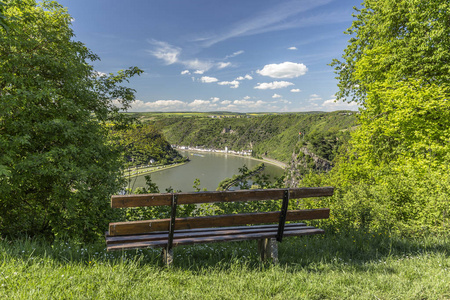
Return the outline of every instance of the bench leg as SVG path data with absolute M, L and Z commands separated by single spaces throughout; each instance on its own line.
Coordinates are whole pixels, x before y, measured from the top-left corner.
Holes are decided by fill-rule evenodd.
M 278 263 L 278 246 L 277 242 L 275 238 L 265 238 L 263 239 L 259 239 L 258 242 L 258 249 L 260 256 L 261 261 L 265 261 L 270 260 L 274 263 Z
M 162 259 L 163 264 L 168 267 L 173 263 L 173 249 L 171 249 L 168 251 L 167 252 L 167 248 L 163 248 L 161 253 Z

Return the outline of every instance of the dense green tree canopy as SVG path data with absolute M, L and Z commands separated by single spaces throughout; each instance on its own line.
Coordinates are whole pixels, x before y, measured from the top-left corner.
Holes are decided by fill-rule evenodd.
M 99 58 L 80 42 L 73 40 L 74 34 L 70 27 L 71 17 L 57 2 L 47 1 L 37 3 L 33 0 L 5 0 L 2 11 L 9 29 L 0 26 L 0 233 L 16 235 L 22 233 L 32 235 L 43 234 L 49 237 L 80 237 L 86 239 L 103 230 L 108 210 L 108 195 L 118 191 L 121 185 L 120 174 L 120 152 L 113 148 L 108 138 L 106 124 L 122 124 L 116 101 L 126 108 L 134 98 L 133 90 L 119 85 L 130 77 L 142 71 L 136 68 L 121 71 L 116 75 L 98 76 L 90 62 Z
M 124 149 L 125 161 L 127 165 L 132 166 L 144 164 L 145 165 L 149 164 L 153 159 L 153 163 L 164 164 L 171 162 L 182 160 L 182 156 L 175 150 L 171 146 L 160 132 L 152 125 L 148 124 L 142 125 L 137 124 L 126 129 L 111 132 L 118 144 Z
M 368 168 L 390 166 L 397 166 L 437 167 L 447 160 L 450 147 L 450 106 L 449 102 L 450 90 L 450 3 L 445 1 L 402 0 L 398 1 L 380 0 L 366 0 L 348 32 L 352 37 L 341 61 L 333 61 L 339 80 L 339 98 L 358 102 L 362 107 L 360 119 L 361 128 L 354 134 L 352 151 L 356 152 L 360 161 L 364 161 Z
M 338 75 L 340 89 L 337 95 L 339 99 L 358 102 L 364 105 L 366 98 L 367 91 L 372 90 L 370 84 L 389 80 L 393 82 L 414 79 L 422 79 L 424 84 L 448 85 L 450 78 L 450 14 L 448 1 L 434 0 L 427 1 L 419 0 L 367 0 L 362 3 L 363 8 L 355 15 L 356 19 L 346 33 L 352 36 L 340 62 L 336 58 L 332 64 L 335 68 Z
M 399 230 L 410 234 L 420 232 L 428 234 L 429 230 L 444 231 L 447 235 L 449 225 L 450 153 L 450 2 L 438 0 L 365 0 L 362 4 L 363 8 L 357 11 L 356 19 L 346 33 L 352 36 L 341 60 L 333 61 L 339 81 L 338 99 L 360 103 L 359 128 L 353 132 L 346 152 L 340 156 L 336 166 L 325 180 L 327 184 L 338 186 L 336 196 L 328 203 L 334 215 L 329 219 L 340 227 L 349 226 L 361 228 Z M 317 184 L 316 179 L 312 175 L 310 184 Z

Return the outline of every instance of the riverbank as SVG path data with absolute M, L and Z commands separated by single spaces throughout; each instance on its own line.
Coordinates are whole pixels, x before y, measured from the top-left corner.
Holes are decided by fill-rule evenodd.
M 181 166 L 189 162 L 187 161 L 184 162 L 168 165 L 157 166 L 145 167 L 128 169 L 125 173 L 125 177 L 126 179 L 130 179 L 136 177 L 146 175 L 160 171 L 161 171 Z
M 287 165 L 286 163 L 273 159 L 265 157 L 259 158 L 258 158 L 251 156 L 251 150 L 235 151 L 229 151 L 213 149 L 194 148 L 185 146 L 174 146 L 172 145 L 174 148 L 180 151 L 189 151 L 199 153 L 206 153 L 204 152 L 211 153 L 215 153 L 227 155 L 233 155 L 233 156 L 249 158 L 253 160 L 262 162 L 277 166 L 283 169 L 286 169 Z
M 275 165 L 281 168 L 285 169 L 287 168 L 287 164 L 277 160 L 265 157 L 262 157 L 262 159 L 254 158 L 257 160 L 258 160 L 269 163 L 273 165 Z

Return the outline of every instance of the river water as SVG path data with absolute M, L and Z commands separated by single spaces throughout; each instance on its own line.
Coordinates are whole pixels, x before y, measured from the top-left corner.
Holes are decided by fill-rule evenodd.
M 251 169 L 262 162 L 248 157 L 244 157 L 221 153 L 200 152 L 200 153 L 189 151 L 178 151 L 184 156 L 189 157 L 190 162 L 181 166 L 161 171 L 155 172 L 150 174 L 152 181 L 157 184 L 161 192 L 165 192 L 165 189 L 171 187 L 175 190 L 186 192 L 194 191 L 193 185 L 196 178 L 200 179 L 200 189 L 206 188 L 209 191 L 215 191 L 219 183 L 224 179 L 239 173 L 239 169 L 244 165 Z M 262 172 L 269 175 L 272 180 L 283 175 L 283 169 L 277 166 L 265 163 L 266 169 Z M 139 176 L 131 179 L 129 184 L 132 190 L 145 186 L 145 180 L 144 176 Z

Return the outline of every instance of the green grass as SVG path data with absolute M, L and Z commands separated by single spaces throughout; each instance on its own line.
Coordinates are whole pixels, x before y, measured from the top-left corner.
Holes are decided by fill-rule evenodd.
M 175 264 L 169 269 L 159 266 L 159 251 L 151 249 L 120 252 L 105 252 L 103 243 L 83 247 L 67 244 L 49 245 L 39 241 L 27 239 L 11 241 L 0 241 L 0 299 L 443 299 L 450 299 L 450 241 L 448 236 L 432 236 L 417 238 L 404 238 L 383 233 L 367 233 L 355 232 L 351 234 L 333 234 L 313 237 L 285 238 L 279 249 L 280 265 L 275 265 L 259 263 L 255 242 L 219 243 L 175 248 Z

